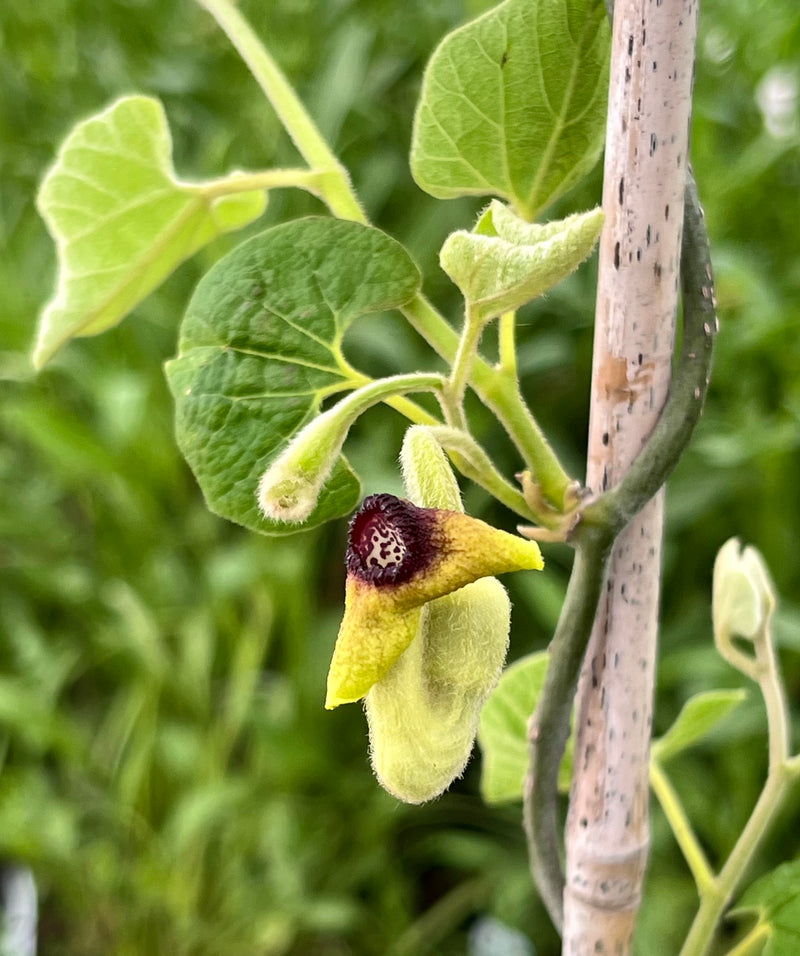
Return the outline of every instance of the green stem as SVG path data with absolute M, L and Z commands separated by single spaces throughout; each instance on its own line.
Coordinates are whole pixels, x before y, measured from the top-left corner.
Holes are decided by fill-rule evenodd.
M 283 168 L 254 172 L 236 172 L 227 176 L 197 184 L 189 183 L 184 185 L 194 189 L 206 198 L 212 199 L 223 196 L 249 191 L 294 187 L 301 188 L 321 198 L 323 190 L 329 174 L 324 171 L 311 170 L 298 168 Z
M 441 421 L 411 400 L 401 396 L 393 396 L 384 400 L 384 404 L 392 408 L 414 424 L 430 426 L 439 426 Z
M 608 560 L 614 536 L 606 529 L 579 526 L 575 534 L 575 559 L 559 621 L 550 648 L 550 660 L 541 696 L 529 727 L 530 755 L 529 771 L 524 790 L 523 818 L 528 841 L 531 869 L 543 901 L 556 928 L 563 926 L 563 901 L 564 879 L 560 859 L 558 800 L 558 772 L 569 734 L 573 698 L 605 580 Z
M 649 770 L 651 786 L 660 804 L 694 879 L 701 896 L 712 890 L 715 883 L 714 874 L 699 843 L 677 794 L 657 759 L 651 757 Z
M 759 683 L 764 699 L 767 716 L 769 747 L 769 765 L 770 769 L 785 765 L 789 757 L 789 718 L 783 685 L 778 669 L 772 632 L 772 608 L 755 640 L 756 661 L 760 672 Z
M 464 428 L 463 405 L 464 397 L 474 361 L 478 353 L 478 347 L 485 325 L 473 315 L 468 307 L 465 314 L 463 327 L 456 353 L 451 366 L 451 370 L 445 394 L 452 424 L 457 427 Z
M 435 426 L 430 429 L 433 436 L 449 454 L 459 471 L 466 477 L 485 489 L 508 508 L 528 520 L 534 518 L 520 490 L 509 483 L 497 470 L 484 450 L 468 432 L 445 426 Z
M 329 174 L 323 198 L 336 217 L 366 223 L 366 216 L 352 188 L 345 170 L 333 153 L 289 83 L 248 23 L 229 0 L 197 0 L 214 18 L 228 36 L 266 95 L 297 148 L 310 167 L 318 172 L 325 171 Z
M 747 867 L 765 834 L 768 827 L 794 779 L 793 775 L 785 764 L 781 764 L 769 773 L 760 797 L 747 823 L 725 865 L 712 886 L 701 899 L 701 903 L 679 956 L 704 956 L 710 948 L 718 924 L 728 904 L 744 876 Z
M 507 377 L 516 381 L 518 377 L 516 347 L 515 337 L 516 333 L 516 315 L 514 310 L 501 315 L 499 321 L 499 359 L 497 370 Z
M 757 924 L 737 945 L 726 954 L 726 956 L 752 956 L 757 952 L 761 952 L 766 942 L 770 937 L 772 933 L 770 925 L 762 922 Z
M 513 441 L 527 468 L 531 471 L 545 498 L 557 512 L 561 509 L 566 493 L 573 483 L 544 436 L 521 395 L 516 378 L 512 380 L 501 372 L 493 368 L 477 355 L 472 362 L 470 383 L 484 403 L 494 413 Z M 400 309 L 415 329 L 442 358 L 453 363 L 459 344 L 459 336 L 421 293 Z M 537 516 L 535 520 L 545 522 L 548 516 Z

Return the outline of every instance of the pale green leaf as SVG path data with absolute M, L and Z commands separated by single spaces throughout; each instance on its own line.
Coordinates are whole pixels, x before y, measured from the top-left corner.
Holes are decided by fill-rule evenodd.
M 127 96 L 115 102 L 103 112 L 78 124 L 67 137 L 53 166 L 42 183 L 37 199 L 38 208 L 58 248 L 58 274 L 56 292 L 41 313 L 33 363 L 41 368 L 69 338 L 97 334 L 115 325 L 188 257 L 223 232 L 238 229 L 259 216 L 267 205 L 264 190 L 240 191 L 234 175 L 226 192 L 223 180 L 210 184 L 181 182 L 176 178 L 171 161 L 171 139 L 161 102 L 145 96 Z
M 800 859 L 784 864 L 759 879 L 748 888 L 731 915 L 738 916 L 756 913 L 760 923 L 767 924 L 770 931 L 766 938 L 766 943 L 762 952 L 763 956 L 795 956 L 800 950 Z
M 654 741 L 652 747 L 652 756 L 660 762 L 664 762 L 694 744 L 715 729 L 747 696 L 745 691 L 741 689 L 732 690 L 716 690 L 699 693 L 687 701 L 673 724 L 662 737 Z
M 529 763 L 528 722 L 537 705 L 544 683 L 549 658 L 545 651 L 525 656 L 507 668 L 483 708 L 477 738 L 483 754 L 481 784 L 481 794 L 488 804 L 522 799 L 524 783 Z M 559 789 L 568 789 L 572 763 L 572 743 L 570 739 L 559 773 Z
M 548 291 L 575 269 L 591 253 L 602 229 L 603 212 L 597 209 L 545 224 L 531 224 L 521 220 L 500 202 L 494 200 L 478 224 L 478 232 L 459 231 L 450 235 L 442 247 L 440 261 L 443 269 L 460 289 L 473 316 L 484 321 L 517 308 Z
M 577 183 L 593 166 L 601 151 L 605 133 L 610 35 L 603 0 L 508 0 L 446 37 L 434 53 L 425 74 L 414 125 L 411 156 L 412 173 L 420 187 L 440 199 L 464 195 L 496 195 L 509 201 L 526 219 L 533 220 L 537 213 Z
M 402 246 L 381 231 L 354 222 L 324 218 L 306 218 L 277 226 L 244 242 L 216 264 L 199 283 L 182 322 L 178 357 L 166 365 L 167 376 L 176 404 L 176 432 L 178 443 L 194 472 L 212 511 L 262 533 L 281 534 L 308 528 L 352 511 L 360 496 L 360 483 L 341 455 L 310 516 L 302 523 L 289 524 L 265 519 L 257 507 L 259 478 L 296 433 L 318 413 L 323 397 L 354 387 L 351 374 L 342 360 L 339 347 L 347 327 L 357 316 L 400 306 L 416 294 L 420 284 L 419 271 Z

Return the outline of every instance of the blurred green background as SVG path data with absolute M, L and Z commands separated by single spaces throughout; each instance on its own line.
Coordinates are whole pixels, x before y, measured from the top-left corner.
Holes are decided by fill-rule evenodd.
M 478 797 L 479 758 L 445 797 L 423 808 L 405 808 L 378 789 L 369 772 L 364 718 L 357 706 L 324 712 L 324 679 L 342 605 L 345 522 L 284 541 L 261 539 L 210 515 L 173 441 L 171 403 L 162 374 L 186 300 L 202 272 L 242 236 L 224 237 L 184 266 L 116 330 L 71 344 L 37 377 L 28 360 L 37 312 L 53 288 L 54 251 L 32 203 L 38 183 L 71 125 L 123 93 L 142 91 L 162 98 L 174 132 L 176 170 L 186 177 L 296 163 L 296 155 L 248 73 L 205 13 L 187 0 L 5 0 L 0 9 L 0 703 L 0 858 L 31 865 L 41 893 L 41 956 L 168 953 L 172 956 L 358 956 L 484 953 L 469 930 L 487 914 L 534 939 L 539 956 L 558 952 L 556 938 L 530 887 L 518 807 L 487 809 Z M 708 0 L 702 5 L 692 154 L 713 244 L 722 326 L 707 412 L 669 487 L 657 730 L 667 727 L 689 694 L 740 682 L 711 649 L 709 608 L 710 574 L 716 549 L 734 533 L 763 550 L 783 598 L 777 627 L 789 695 L 797 713 L 800 693 L 800 454 L 800 12 L 794 0 Z M 477 202 L 436 202 L 416 189 L 406 167 L 411 120 L 424 62 L 444 32 L 490 5 L 480 0 L 247 0 L 241 7 L 283 66 L 347 166 L 374 222 L 406 243 L 423 268 L 428 293 L 455 318 L 457 298 L 436 263 L 446 233 L 471 222 Z M 587 421 L 594 277 L 591 265 L 521 315 L 520 354 L 524 391 L 573 474 L 582 475 Z M 715 739 L 672 764 L 672 775 L 713 863 L 724 856 L 749 813 L 765 770 L 764 717 L 755 692 Z M 641 954 L 675 953 L 694 910 L 694 889 L 658 809 L 654 809 L 652 859 L 639 935 Z M 547 574 L 510 581 L 515 606 L 512 657 L 545 647 L 554 626 L 570 563 L 566 549 L 550 548 Z M 384 316 L 353 328 L 350 353 L 365 370 L 384 373 L 437 364 L 398 317 Z M 370 492 L 400 488 L 395 462 L 403 429 L 397 416 L 376 409 L 356 427 L 347 450 Z M 796 800 L 771 834 L 758 866 L 763 871 L 800 850 Z M 322 208 L 303 193 L 281 192 L 251 231 Z M 510 476 L 520 465 L 477 406 L 472 409 L 487 447 Z M 476 489 L 466 489 L 467 508 L 506 528 L 514 522 Z M 553 215 L 599 202 L 600 168 Z

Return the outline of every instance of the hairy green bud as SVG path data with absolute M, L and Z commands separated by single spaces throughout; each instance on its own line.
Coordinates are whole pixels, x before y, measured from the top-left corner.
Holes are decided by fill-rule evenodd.
M 442 379 L 438 374 L 412 373 L 379 379 L 355 390 L 324 413 L 320 414 L 301 429 L 266 470 L 260 479 L 257 494 L 260 509 L 267 518 L 288 523 L 302 523 L 308 518 L 316 505 L 321 491 L 332 471 L 351 427 L 358 417 L 373 405 L 386 399 L 409 391 L 432 390 L 441 387 Z
M 258 501 L 260 509 L 267 518 L 287 522 L 304 522 L 314 509 L 323 486 L 330 474 L 340 453 L 353 419 L 346 408 L 344 415 L 340 404 L 317 417 L 302 429 L 263 474 L 258 487 Z
M 759 551 L 751 546 L 742 547 L 738 538 L 730 538 L 719 550 L 714 564 L 712 595 L 712 614 L 715 642 L 720 653 L 734 666 L 755 679 L 754 660 L 733 643 L 737 637 L 756 643 L 769 640 L 771 620 L 776 604 L 776 594 L 768 569 Z

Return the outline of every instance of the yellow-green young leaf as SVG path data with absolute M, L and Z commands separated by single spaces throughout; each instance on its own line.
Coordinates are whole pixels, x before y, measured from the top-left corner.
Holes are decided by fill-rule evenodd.
M 522 799 L 524 782 L 529 763 L 528 723 L 541 695 L 548 664 L 547 652 L 538 652 L 522 658 L 506 669 L 486 703 L 481 714 L 477 739 L 483 754 L 481 792 L 487 803 L 497 803 Z M 559 789 L 568 789 L 571 775 L 573 742 L 571 736 L 559 772 Z
M 166 365 L 167 378 L 176 404 L 176 438 L 213 512 L 258 532 L 285 535 L 352 512 L 360 496 L 360 483 L 342 455 L 338 454 L 312 511 L 295 515 L 296 524 L 268 518 L 260 510 L 257 496 L 264 473 L 303 428 L 317 415 L 324 397 L 353 387 L 351 372 L 341 360 L 340 347 L 345 332 L 355 317 L 400 306 L 414 296 L 420 284 L 420 273 L 404 248 L 380 230 L 349 221 L 312 217 L 279 225 L 245 241 L 214 265 L 198 284 L 181 325 L 178 357 Z
M 171 163 L 171 139 L 161 102 L 145 96 L 127 96 L 115 102 L 103 112 L 78 124 L 66 139 L 53 166 L 41 184 L 36 203 L 58 248 L 58 273 L 56 291 L 41 314 L 33 359 L 37 367 L 43 366 L 61 346 L 73 337 L 97 334 L 115 325 L 190 255 L 222 233 L 242 227 L 262 214 L 267 200 L 263 190 L 239 191 L 234 174 L 227 189 L 218 181 L 212 184 L 179 182 Z
M 691 746 L 708 734 L 747 698 L 746 692 L 740 688 L 733 690 L 717 690 L 700 693 L 687 700 L 675 721 L 663 736 L 652 743 L 652 756 L 662 763 Z
M 412 136 L 411 169 L 419 186 L 439 199 L 464 195 L 496 195 L 509 201 L 528 220 L 578 182 L 595 164 L 604 142 L 610 34 L 603 0 L 508 0 L 444 38 L 426 68 Z
M 759 879 L 750 886 L 730 915 L 738 917 L 754 914 L 758 917 L 759 924 L 766 924 L 769 928 L 761 956 L 795 956 L 800 950 L 800 859 L 784 864 Z
M 450 235 L 442 247 L 439 259 L 443 269 L 460 289 L 474 318 L 486 321 L 505 312 L 514 310 L 549 290 L 574 270 L 591 252 L 602 230 L 603 214 L 600 208 L 545 224 L 531 224 L 520 219 L 503 204 L 494 200 L 479 222 L 477 232 L 458 231 Z

